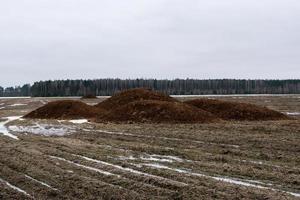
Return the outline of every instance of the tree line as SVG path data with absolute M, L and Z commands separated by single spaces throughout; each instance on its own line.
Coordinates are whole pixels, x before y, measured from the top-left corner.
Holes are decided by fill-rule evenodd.
M 141 87 L 150 88 L 172 95 L 194 95 L 229 94 L 300 94 L 300 79 L 286 80 L 253 80 L 231 79 L 211 79 L 207 80 L 189 79 L 160 80 L 154 79 L 96 79 L 94 80 L 53 80 L 36 82 L 32 85 L 26 84 L 22 86 L 4 88 L 0 86 L 0 96 L 23 96 L 44 97 L 67 96 L 82 96 L 86 95 L 109 96 L 114 94 L 122 90 Z

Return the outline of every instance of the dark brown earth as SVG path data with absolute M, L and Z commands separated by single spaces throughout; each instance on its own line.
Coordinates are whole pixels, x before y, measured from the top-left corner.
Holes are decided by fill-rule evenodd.
M 196 107 L 204 110 L 211 113 L 220 118 L 226 120 L 237 120 L 241 121 L 245 120 L 249 121 L 272 120 L 279 120 L 288 119 L 287 116 L 279 112 L 269 109 L 265 107 L 259 106 L 253 104 L 232 102 L 220 100 L 201 98 L 203 99 L 197 99 L 185 101 L 186 104 L 192 105 Z
M 213 97 L 221 100 L 240 102 L 247 102 L 267 107 L 293 116 L 296 120 L 258 121 L 230 121 L 214 123 L 181 124 L 159 123 L 137 123 L 133 124 L 123 123 L 92 123 L 74 124 L 67 120 L 35 119 L 25 119 L 12 121 L 4 126 L 8 127 L 26 128 L 26 132 L 16 130 L 9 132 L 19 138 L 18 141 L 0 133 L 0 199 L 11 200 L 43 199 L 64 200 L 74 199 L 79 200 L 110 199 L 146 199 L 181 199 L 196 200 L 201 199 L 234 200 L 241 199 L 250 200 L 254 199 L 263 200 L 296 200 L 300 198 L 300 115 L 295 113 L 300 113 L 300 95 L 282 95 L 278 96 L 227 96 Z M 59 98 L 0 99 L 0 105 L 6 108 L 0 110 L 0 121 L 6 121 L 8 116 L 21 116 L 49 102 L 63 99 Z M 44 136 L 41 127 L 48 128 L 60 128 L 67 129 L 66 135 L 60 136 Z M 100 98 L 80 101 L 94 105 L 106 98 L 99 97 Z M 222 177 L 250 184 L 248 186 L 226 181 Z M 178 101 L 188 100 L 195 97 L 177 97 Z M 6 184 L 6 182 L 24 191 L 27 195 Z M 33 127 L 37 128 L 40 132 L 31 132 Z M 10 106 L 16 104 L 25 104 L 20 106 Z M 182 174 L 182 170 L 189 172 Z
M 173 102 L 153 100 L 139 100 L 122 105 L 124 106 L 117 107 L 106 113 L 98 118 L 97 121 L 129 122 L 149 122 L 160 123 L 164 122 L 173 123 L 203 123 L 214 122 L 218 121 L 215 116 L 208 112 L 200 109 L 193 106 L 188 105 L 181 102 Z
M 176 99 L 159 92 L 154 91 L 150 89 L 140 88 L 136 88 L 138 89 L 133 89 L 124 91 L 116 94 L 110 98 L 96 105 L 96 107 L 107 110 L 114 109 L 135 101 L 144 100 L 153 100 L 171 102 L 177 102 L 177 100 Z
M 101 102 L 94 106 L 90 106 L 80 101 L 62 100 L 49 103 L 42 107 L 26 115 L 25 118 L 56 119 L 74 119 L 85 118 L 92 119 L 98 122 L 107 122 L 124 123 L 131 122 L 154 123 L 206 123 L 220 121 L 220 119 L 229 120 L 237 120 L 241 121 L 246 120 L 250 121 L 261 120 L 278 120 L 289 119 L 286 115 L 268 108 L 247 103 L 228 102 L 226 101 L 206 99 L 198 99 L 182 102 L 181 102 L 176 99 L 161 93 L 147 89 L 139 88 L 121 92 Z
M 51 102 L 35 110 L 24 116 L 24 118 L 30 118 L 51 119 L 73 119 L 88 118 L 95 117 L 96 114 L 97 116 L 98 111 L 99 110 L 94 107 L 90 106 L 84 103 L 79 101 L 69 100 L 60 100 L 62 101 L 57 101 Z

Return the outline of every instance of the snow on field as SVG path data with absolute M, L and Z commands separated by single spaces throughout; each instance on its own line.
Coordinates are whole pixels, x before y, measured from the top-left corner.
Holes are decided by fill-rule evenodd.
M 27 196 L 30 196 L 27 192 L 13 185 L 6 181 L 1 178 L 0 177 L 0 182 L 1 182 L 5 183 L 8 187 L 12 188 L 12 189 L 24 194 Z
M 294 116 L 299 116 L 300 114 L 300 112 L 286 112 L 287 115 Z
M 81 124 L 86 123 L 89 121 L 86 119 L 80 119 L 76 120 L 69 120 L 69 122 L 76 124 Z
M 130 172 L 136 174 L 145 176 L 157 179 L 164 180 L 166 181 L 175 183 L 181 185 L 187 185 L 185 183 L 169 179 L 159 176 L 158 176 L 151 174 L 143 172 L 133 169 L 110 163 L 107 162 L 94 159 L 79 155 L 73 154 L 73 155 L 81 158 L 85 160 L 89 161 L 103 165 L 109 166 L 123 171 Z
M 46 183 L 33 178 L 34 177 L 28 176 L 30 175 L 25 175 L 25 177 L 31 180 L 40 184 L 49 188 L 53 190 L 57 190 L 58 189 L 54 188 Z
M 132 136 L 137 136 L 139 135 L 129 134 L 131 133 L 116 132 L 109 131 L 103 130 L 96 130 L 97 132 L 109 134 L 115 135 L 119 135 Z M 85 131 L 90 132 L 90 131 L 94 131 L 95 130 L 86 129 L 82 129 Z
M 93 106 L 97 105 L 99 103 L 87 103 L 88 105 Z
M 47 102 L 43 100 L 39 101 L 44 105 L 48 103 Z
M 29 133 L 37 135 L 50 136 L 62 136 L 70 134 L 74 132 L 75 131 L 73 127 L 68 126 L 64 126 L 60 125 L 59 126 L 55 125 L 43 124 L 35 123 L 35 125 L 27 126 L 21 126 L 13 125 L 8 127 L 9 130 L 13 132 L 24 133 Z
M 75 165 L 79 167 L 87 169 L 93 171 L 106 175 L 114 176 L 118 176 L 119 178 L 119 175 L 113 174 L 109 172 L 105 171 L 95 168 L 84 165 L 77 163 L 74 162 L 60 157 L 54 156 L 50 156 L 50 158 L 56 159 L 62 161 L 67 162 L 67 163 Z
M 2 109 L 5 109 L 5 107 L 0 107 L 0 111 Z
M 7 119 L 6 121 L 2 122 L 0 122 L 0 133 L 1 133 L 6 136 L 7 136 L 16 140 L 18 140 L 18 137 L 14 135 L 9 132 L 5 125 L 10 122 L 16 120 L 21 119 L 22 116 L 12 116 L 4 118 Z
M 169 95 L 176 98 L 177 97 L 262 97 L 266 96 L 267 97 L 288 96 L 293 96 L 296 94 L 228 94 L 220 95 L 222 94 L 218 94 L 214 95 Z M 298 98 L 300 98 L 299 96 Z
M 17 104 L 8 105 L 11 107 L 24 106 L 28 105 L 26 104 L 17 103 Z
M 127 157 L 123 156 L 119 156 L 119 159 L 122 160 L 139 160 L 149 161 L 160 162 L 164 162 L 173 163 L 174 161 L 179 162 L 183 162 L 184 160 L 178 157 L 174 156 L 159 155 L 155 154 L 149 155 L 151 154 L 145 154 L 144 156 L 136 157 L 134 157 L 131 155 Z
M 270 167 L 281 168 L 284 166 L 275 165 L 266 163 L 262 161 L 258 161 L 248 160 L 244 160 L 234 159 L 240 162 L 249 163 L 251 163 L 259 165 L 269 166 Z
M 293 196 L 300 197 L 300 194 L 274 188 L 266 186 L 271 184 L 266 184 L 260 181 L 252 180 L 239 180 L 234 178 L 218 176 L 212 176 L 200 173 L 196 173 L 186 170 L 168 167 L 169 166 L 162 165 L 158 163 L 147 163 L 145 164 L 139 164 L 135 166 L 140 167 L 147 166 L 149 167 L 159 169 L 164 169 L 193 176 L 203 177 L 206 178 L 210 178 L 215 180 L 224 182 L 232 184 L 239 185 L 247 187 L 254 187 L 254 188 L 270 190 L 274 191 L 281 192 L 289 194 Z M 259 184 L 263 184 L 264 185 L 259 185 Z
M 29 99 L 32 97 L 0 97 L 0 99 Z

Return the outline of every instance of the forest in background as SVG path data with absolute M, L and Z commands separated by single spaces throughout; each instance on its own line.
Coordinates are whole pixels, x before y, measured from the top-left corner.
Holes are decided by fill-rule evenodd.
M 125 89 L 138 88 L 142 87 L 149 88 L 172 95 L 192 95 L 231 94 L 300 94 L 300 79 L 286 80 L 253 80 L 231 79 L 208 79 L 206 80 L 190 79 L 158 80 L 156 79 L 97 79 L 93 80 L 53 80 L 36 82 L 32 85 L 26 84 L 22 86 L 10 87 L 4 88 L 0 86 L 0 96 L 5 97 L 23 96 L 44 97 L 67 96 L 82 96 L 86 95 L 107 96 L 113 95 L 115 93 Z

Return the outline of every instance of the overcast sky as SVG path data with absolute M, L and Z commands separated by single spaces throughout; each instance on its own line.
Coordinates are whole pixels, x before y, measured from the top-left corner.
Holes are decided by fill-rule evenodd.
M 213 78 L 277 78 L 281 79 L 290 78 L 300 78 L 300 0 L 155 0 L 21 0 L 1 0 L 0 5 L 0 85 L 8 86 L 48 79 L 103 78 L 107 77 L 132 78 Z

